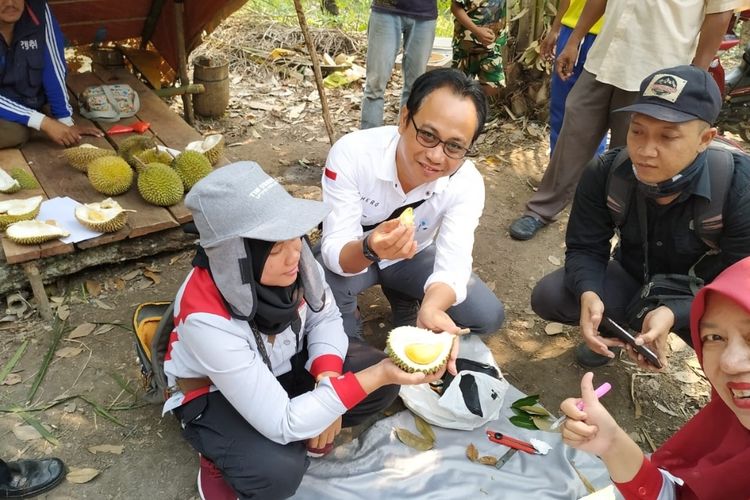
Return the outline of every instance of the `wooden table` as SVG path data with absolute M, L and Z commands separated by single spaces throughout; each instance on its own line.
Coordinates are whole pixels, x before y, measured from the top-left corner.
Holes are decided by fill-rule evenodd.
M 58 240 L 38 245 L 17 245 L 3 237 L 2 244 L 7 263 L 22 265 L 39 304 L 41 316 L 48 320 L 52 314 L 39 271 L 45 258 L 63 254 L 74 254 L 78 250 L 87 249 L 131 238 L 136 238 L 177 227 L 191 220 L 190 213 L 182 203 L 166 208 L 148 204 L 141 197 L 134 185 L 127 193 L 113 197 L 123 208 L 137 211 L 129 214 L 128 223 L 123 229 L 74 244 L 65 244 Z M 33 191 L 25 190 L 10 195 L 0 194 L 0 199 L 24 198 L 39 195 L 46 199 L 67 196 L 81 203 L 98 202 L 108 197 L 94 190 L 85 174 L 69 166 L 61 155 L 64 148 L 55 144 L 41 136 L 37 136 L 19 149 L 0 150 L 0 166 L 7 171 L 17 167 L 23 168 L 34 175 L 42 187 Z M 150 123 L 150 130 L 144 133 L 154 137 L 157 143 L 181 151 L 190 142 L 201 139 L 201 135 L 184 121 L 147 87 L 125 69 L 117 70 L 98 69 L 94 72 L 71 74 L 67 82 L 73 108 L 78 109 L 76 98 L 87 86 L 104 84 L 127 83 L 138 92 L 141 105 L 137 116 L 116 122 L 125 125 L 141 120 Z M 111 149 L 132 134 L 120 134 L 101 138 L 84 137 L 83 142 L 102 148 Z M 77 114 L 73 117 L 77 124 L 93 124 Z M 105 132 L 114 123 L 92 123 Z

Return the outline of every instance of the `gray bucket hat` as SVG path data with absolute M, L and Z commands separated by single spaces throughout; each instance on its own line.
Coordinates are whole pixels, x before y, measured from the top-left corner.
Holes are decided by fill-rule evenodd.
M 330 211 L 328 206 L 318 201 L 294 198 L 274 179 L 266 174 L 256 162 L 241 161 L 217 169 L 194 185 L 184 200 L 186 207 L 191 210 L 195 224 L 200 234 L 201 246 L 207 249 L 234 238 L 249 238 L 267 241 L 282 241 L 301 236 L 321 222 Z

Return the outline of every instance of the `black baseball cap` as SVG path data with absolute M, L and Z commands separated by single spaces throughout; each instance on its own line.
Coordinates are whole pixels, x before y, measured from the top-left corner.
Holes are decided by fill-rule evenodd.
M 700 68 L 689 65 L 683 65 L 657 71 L 644 79 L 641 84 L 638 96 L 632 105 L 615 110 L 619 112 L 637 112 L 661 120 L 674 123 L 679 123 L 699 119 L 711 124 L 717 120 L 722 104 L 721 94 L 719 88 L 711 74 Z

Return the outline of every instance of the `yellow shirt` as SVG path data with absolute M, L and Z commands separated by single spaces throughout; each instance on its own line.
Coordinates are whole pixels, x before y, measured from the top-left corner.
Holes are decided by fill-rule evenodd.
M 586 0 L 570 0 L 569 7 L 561 20 L 561 24 L 570 28 L 574 29 L 580 17 L 586 2 Z M 602 26 L 604 18 L 602 16 L 592 27 L 588 32 L 592 34 L 598 34 Z
M 691 63 L 694 56 L 705 15 L 732 10 L 747 5 L 747 0 L 608 0 L 604 16 L 605 22 L 587 56 L 584 69 L 596 76 L 597 81 L 628 91 L 638 91 L 641 81 L 650 74 L 660 69 Z

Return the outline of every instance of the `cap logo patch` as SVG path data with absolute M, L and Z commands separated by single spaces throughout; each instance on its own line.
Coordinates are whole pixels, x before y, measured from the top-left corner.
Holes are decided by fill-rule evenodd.
M 673 103 L 678 99 L 688 81 L 670 74 L 655 74 L 651 81 L 646 87 L 643 93 L 644 98 L 647 96 L 660 98 Z
M 254 198 L 259 199 L 277 183 L 274 178 L 270 178 L 264 181 L 253 190 L 249 194 L 249 196 Z

